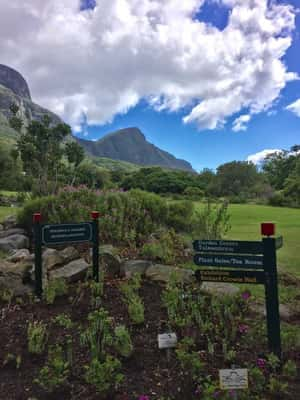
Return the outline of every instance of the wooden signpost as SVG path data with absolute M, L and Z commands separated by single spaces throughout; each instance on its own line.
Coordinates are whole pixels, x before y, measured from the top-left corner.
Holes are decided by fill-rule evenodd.
M 98 283 L 99 281 L 99 212 L 95 211 L 91 213 L 92 221 L 89 222 L 66 224 L 41 224 L 42 217 L 40 213 L 33 214 L 34 235 L 35 243 L 35 288 L 36 294 L 41 298 L 43 290 L 42 273 L 42 245 L 54 245 L 66 243 L 82 243 L 86 242 L 92 244 L 93 254 L 93 277 Z
M 275 225 L 271 223 L 263 223 L 261 226 L 261 232 L 264 237 L 261 241 L 238 241 L 216 240 L 196 240 L 193 244 L 194 249 L 197 253 L 194 256 L 194 263 L 200 267 L 207 267 L 204 269 L 200 268 L 194 273 L 198 281 L 219 282 L 225 283 L 264 284 L 265 288 L 265 293 L 267 317 L 267 326 L 269 350 L 281 358 L 280 318 L 279 313 L 278 286 L 277 273 L 276 250 L 282 247 L 283 243 L 282 237 L 275 238 L 271 237 L 275 234 Z M 208 267 L 214 267 L 214 269 L 206 268 Z

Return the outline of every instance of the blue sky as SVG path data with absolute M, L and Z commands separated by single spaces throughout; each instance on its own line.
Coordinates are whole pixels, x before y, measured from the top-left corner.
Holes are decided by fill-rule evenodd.
M 300 143 L 300 25 L 299 0 L 66 0 L 28 1 L 10 0 L 1 6 L 0 23 L 0 63 L 11 66 L 23 74 L 29 84 L 34 101 L 58 114 L 63 120 L 71 125 L 75 134 L 89 140 L 95 140 L 114 130 L 131 126 L 138 126 L 150 142 L 171 153 L 190 162 L 196 170 L 212 168 L 229 161 L 249 159 L 259 161 L 269 151 L 286 148 Z
M 166 111 L 157 112 L 144 101 L 140 101 L 138 105 L 131 109 L 124 115 L 117 115 L 111 123 L 100 126 L 87 126 L 88 136 L 82 134 L 78 135 L 87 139 L 95 139 L 103 137 L 107 133 L 127 126 L 136 126 L 141 129 L 149 141 L 180 158 L 188 160 L 197 171 L 206 168 L 214 169 L 220 164 L 234 160 L 246 160 L 249 155 L 260 152 L 265 149 L 287 149 L 293 145 L 300 143 L 300 117 L 284 108 L 300 98 L 300 80 L 287 83 L 271 111 L 255 115 L 245 131 L 234 132 L 231 128 L 232 123 L 236 116 L 230 118 L 223 128 L 211 130 L 199 130 L 195 124 L 184 124 L 182 120 L 184 112 L 171 113 Z M 226 26 L 230 9 L 226 7 L 210 3 L 206 3 L 197 16 L 199 20 L 207 22 L 222 30 Z M 292 44 L 283 58 L 284 62 L 290 71 L 300 73 L 300 13 L 296 18 L 296 28 L 292 35 L 293 39 Z M 297 6 L 297 0 L 283 2 Z

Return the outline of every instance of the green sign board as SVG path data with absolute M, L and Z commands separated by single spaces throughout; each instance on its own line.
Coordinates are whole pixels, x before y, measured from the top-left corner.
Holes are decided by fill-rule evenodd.
M 197 270 L 195 275 L 199 281 L 218 282 L 228 283 L 251 284 L 261 284 L 265 283 L 265 275 L 263 271 L 233 271 L 227 270 L 229 271 L 221 270 Z
M 276 255 L 276 250 L 282 247 L 283 243 L 282 237 L 275 238 L 269 237 L 264 237 L 261 242 L 216 240 L 197 240 L 193 242 L 194 251 L 198 252 L 194 255 L 194 263 L 200 267 L 196 272 L 195 270 L 195 276 L 199 281 L 246 284 L 264 284 L 265 288 L 269 350 L 281 358 L 281 352 L 280 323 L 279 309 L 278 286 Z M 202 268 L 201 267 L 219 267 L 214 269 Z M 267 231 L 263 234 L 268 235 Z
M 242 256 L 236 255 L 238 256 L 232 255 L 219 255 L 211 254 L 203 253 L 205 254 L 199 253 L 194 255 L 194 262 L 196 265 L 203 266 L 226 267 L 230 267 L 246 269 L 263 269 L 263 256 L 255 256 L 248 255 Z
M 239 241 L 217 240 L 197 240 L 193 242 L 194 250 L 198 252 L 222 253 L 226 254 L 230 253 L 239 254 L 263 254 L 263 247 L 261 242 L 257 241 Z
M 89 242 L 93 241 L 93 234 L 92 223 L 86 222 L 87 223 L 67 224 L 58 224 L 46 225 L 42 226 L 42 242 L 44 245 L 59 244 L 69 242 L 73 243 L 78 242 Z

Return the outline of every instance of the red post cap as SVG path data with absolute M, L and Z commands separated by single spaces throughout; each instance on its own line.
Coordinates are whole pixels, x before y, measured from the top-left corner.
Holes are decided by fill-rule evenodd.
M 100 214 L 99 213 L 98 211 L 92 211 L 91 214 L 92 219 L 98 219 Z
M 40 222 L 42 218 L 42 217 L 41 213 L 34 213 L 33 216 L 33 222 Z
M 264 236 L 271 236 L 275 235 L 275 224 L 273 223 L 262 223 L 261 226 L 261 234 Z

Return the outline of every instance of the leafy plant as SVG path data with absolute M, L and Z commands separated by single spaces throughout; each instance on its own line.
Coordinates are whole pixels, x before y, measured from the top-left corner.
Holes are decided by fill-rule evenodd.
M 95 386 L 97 392 L 102 393 L 107 393 L 110 389 L 110 391 L 115 388 L 120 384 L 123 379 L 123 375 L 119 371 L 121 367 L 120 361 L 113 357 L 108 354 L 102 362 L 96 358 L 92 358 L 91 363 L 85 367 L 86 371 L 85 376 L 86 382 Z
M 284 364 L 282 372 L 284 376 L 285 376 L 289 379 L 292 379 L 297 377 L 297 366 L 295 362 L 291 360 L 289 360 Z
M 114 346 L 117 351 L 120 355 L 124 357 L 128 357 L 132 354 L 133 348 L 133 347 L 130 335 L 127 329 L 124 325 L 119 325 L 115 327 L 114 334 Z
M 10 364 L 14 365 L 17 368 L 15 369 L 20 369 L 20 368 L 22 361 L 22 356 L 20 355 L 15 355 L 11 353 L 8 353 L 5 358 L 3 362 L 3 366 Z
M 40 370 L 38 378 L 34 380 L 38 384 L 45 390 L 49 392 L 53 392 L 57 388 L 61 386 L 66 381 L 68 377 L 70 372 L 69 367 L 69 363 L 65 359 L 63 348 L 58 345 L 50 346 L 48 353 L 48 359 L 46 365 Z
M 65 329 L 70 329 L 73 327 L 73 323 L 71 319 L 68 315 L 64 314 L 60 314 L 53 318 L 53 322 L 57 324 L 62 327 L 67 328 Z
M 102 276 L 98 278 L 100 278 L 99 282 L 94 281 L 94 280 L 90 282 L 91 296 L 91 304 L 93 308 L 97 308 L 100 306 L 101 302 L 101 297 L 103 296 L 104 284 L 103 276 L 104 274 L 102 272 Z
M 50 280 L 44 291 L 44 296 L 47 303 L 48 304 L 53 304 L 55 300 L 56 297 L 65 295 L 67 293 L 68 289 L 67 285 L 64 279 L 53 279 L 55 280 Z
M 138 290 L 141 284 L 141 278 L 139 274 L 134 274 L 128 282 L 123 283 L 120 287 L 123 297 L 124 302 L 127 303 L 129 316 L 131 320 L 134 324 L 142 324 L 144 321 L 144 306 L 140 297 L 139 298 Z
M 27 331 L 28 349 L 29 352 L 35 354 L 41 354 L 44 350 L 47 342 L 48 336 L 47 329 L 47 325 L 41 321 L 35 321 L 29 323 Z
M 106 356 L 106 351 L 107 347 L 113 343 L 112 332 L 112 322 L 107 311 L 101 308 L 92 312 L 88 315 L 88 326 L 86 330 L 81 334 L 80 339 L 82 345 L 88 345 L 90 349 L 91 358 L 103 361 Z

